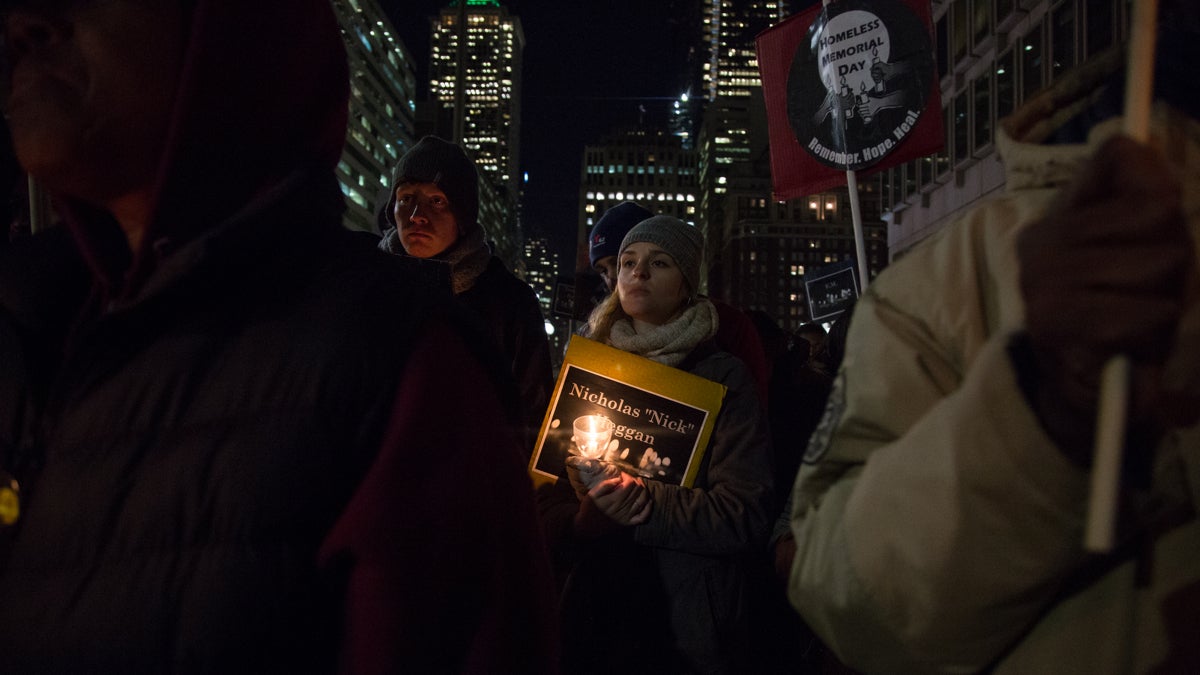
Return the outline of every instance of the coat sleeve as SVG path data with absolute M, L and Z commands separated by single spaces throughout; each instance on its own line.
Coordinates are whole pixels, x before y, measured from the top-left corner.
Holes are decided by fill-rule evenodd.
M 755 545 L 761 545 L 767 531 L 772 490 L 771 448 L 765 415 L 754 384 L 746 368 L 739 360 L 723 353 L 699 363 L 694 373 L 725 385 L 729 390 L 716 420 L 706 453 L 707 466 L 693 488 L 665 484 L 658 481 L 646 481 L 655 502 L 649 521 L 633 528 L 634 541 L 642 545 L 669 548 L 702 555 L 738 554 Z
M 347 672 L 553 672 L 557 666 L 552 579 L 542 533 L 536 519 L 532 488 L 506 415 L 486 373 L 458 333 L 436 322 L 417 343 L 400 384 L 384 441 L 374 463 L 321 547 L 321 565 L 345 570 L 343 670 Z
M 905 291 L 883 279 L 863 296 L 852 322 L 845 359 L 825 417 L 810 444 L 794 487 L 791 526 L 798 545 L 788 587 L 790 602 L 847 664 L 868 672 L 977 672 L 991 663 L 1026 630 L 1054 597 L 1063 578 L 1082 561 L 1081 540 L 1087 475 L 1067 461 L 1044 434 L 1018 388 L 1004 332 L 988 333 L 987 308 L 976 301 L 1005 291 L 975 285 L 974 278 L 987 275 L 967 265 L 959 278 L 932 278 L 928 284 L 963 284 L 944 306 L 928 309 L 933 290 L 904 276 Z M 934 267 L 917 260 L 908 270 L 926 274 Z M 954 249 L 942 251 L 958 262 L 969 258 L 968 253 Z

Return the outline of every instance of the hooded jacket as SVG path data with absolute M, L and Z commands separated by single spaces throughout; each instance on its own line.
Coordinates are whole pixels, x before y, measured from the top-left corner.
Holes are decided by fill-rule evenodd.
M 1116 53 L 1071 74 L 1019 111 L 1024 117 L 1040 107 L 1046 114 L 1019 139 L 1001 131 L 996 142 L 1005 164 L 1007 193 L 970 210 L 881 274 L 862 297 L 852 319 L 844 360 L 825 418 L 812 439 L 795 484 L 791 526 L 798 545 L 787 592 L 794 607 L 845 663 L 866 672 L 1133 673 L 1194 671 L 1200 567 L 1200 525 L 1195 516 L 1200 499 L 1200 428 L 1180 429 L 1166 435 L 1155 453 L 1154 477 L 1149 488 L 1131 495 L 1123 545 L 1110 555 L 1090 559 L 1082 546 L 1089 474 L 1067 460 L 1043 430 L 1022 393 L 1009 345 L 1024 321 L 1015 244 L 1017 234 L 1040 215 L 1105 139 L 1121 130 L 1118 118 L 1094 126 L 1085 143 L 1042 144 L 1095 101 L 1096 87 L 1123 63 Z M 1200 122 L 1164 105 L 1155 110 L 1153 131 L 1182 181 L 1184 210 L 1194 242 L 1200 242 Z M 1180 336 L 1167 367 L 1196 370 L 1197 328 Z
M 554 380 L 544 316 L 536 295 L 531 286 L 513 275 L 499 258 L 491 254 L 484 240 L 483 229 L 473 221 L 448 250 L 432 258 L 420 259 L 407 255 L 400 241 L 399 232 L 394 225 L 384 233 L 378 248 L 400 257 L 411 268 L 419 272 L 421 281 L 430 291 L 448 299 L 452 296 L 482 321 L 495 345 L 503 355 L 517 384 L 522 409 L 526 454 L 530 456 L 549 403 Z M 395 198 L 394 188 L 385 211 L 390 211 Z
M 0 463 L 22 482 L 22 515 L 0 567 L 0 652 L 5 672 L 288 672 L 421 670 L 539 672 L 555 667 L 544 550 L 516 438 L 511 384 L 486 340 L 451 310 L 425 303 L 405 270 L 340 226 L 341 201 L 333 172 L 347 123 L 348 78 L 343 46 L 329 3 L 321 0 L 196 0 L 189 8 L 187 51 L 155 190 L 155 209 L 140 250 L 131 252 L 110 216 L 79 203 L 63 202 L 70 230 L 49 231 L 13 248 L 0 268 Z M 466 489 L 472 500 L 445 498 Z

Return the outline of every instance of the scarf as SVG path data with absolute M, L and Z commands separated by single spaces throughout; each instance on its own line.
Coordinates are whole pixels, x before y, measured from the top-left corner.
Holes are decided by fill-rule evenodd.
M 449 264 L 452 291 L 456 296 L 470 289 L 489 264 L 491 252 L 486 243 L 483 230 L 478 227 L 459 237 L 447 250 L 431 259 Z M 401 243 L 398 228 L 391 228 L 384 235 L 379 245 L 380 249 L 396 255 L 407 255 Z
M 619 349 L 645 357 L 668 366 L 678 366 L 698 344 L 713 337 L 717 333 L 718 321 L 716 309 L 710 301 L 702 299 L 669 323 L 645 329 L 640 333 L 635 332 L 632 321 L 627 318 L 619 320 L 613 324 L 608 341 L 610 345 Z

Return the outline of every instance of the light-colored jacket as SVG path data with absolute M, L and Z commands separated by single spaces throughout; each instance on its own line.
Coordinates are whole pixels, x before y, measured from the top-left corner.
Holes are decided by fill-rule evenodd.
M 1018 387 L 1008 345 L 1023 322 L 1014 235 L 1037 216 L 1103 140 L 1120 130 L 1117 120 L 1094 127 L 1087 144 L 1047 146 L 1000 137 L 996 142 L 1006 165 L 1007 193 L 979 206 L 892 265 L 865 293 L 853 317 L 844 363 L 823 422 L 811 442 L 794 488 L 791 525 L 798 547 L 787 590 L 793 606 L 846 663 L 865 672 L 1131 673 L 1180 671 L 1181 650 L 1191 649 L 1197 635 L 1170 636 L 1164 614 L 1186 606 L 1195 623 L 1200 592 L 1200 428 L 1172 431 L 1157 450 L 1153 487 L 1125 501 L 1135 531 L 1152 532 L 1149 554 L 1091 559 L 1081 548 L 1089 475 L 1066 460 L 1043 432 Z M 1200 124 L 1164 107 L 1155 109 L 1155 134 L 1184 185 L 1184 206 L 1194 238 L 1200 238 Z M 1200 377 L 1200 311 L 1192 307 L 1190 334 L 1179 337 L 1168 366 Z M 1048 108 L 1064 119 L 1077 111 L 1092 83 L 1074 79 L 1058 87 Z M 1042 136 L 1057 123 L 1048 118 L 1035 133 Z M 1147 577 L 1143 586 L 1135 580 L 1139 560 Z

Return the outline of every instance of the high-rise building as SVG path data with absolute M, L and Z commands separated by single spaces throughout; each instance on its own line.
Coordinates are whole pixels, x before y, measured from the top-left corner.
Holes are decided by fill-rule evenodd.
M 995 155 L 994 134 L 998 121 L 1043 88 L 1062 78 L 1069 70 L 1127 39 L 1131 3 L 1121 0 L 933 0 L 936 60 L 938 65 L 946 136 L 944 151 L 887 170 L 880 181 L 885 220 L 889 220 L 888 245 L 893 259 L 951 221 L 957 214 L 1004 187 L 1003 167 Z
M 480 220 L 498 256 L 511 266 L 519 265 L 522 252 L 518 210 L 520 195 L 519 147 L 522 58 L 525 41 L 520 21 L 496 0 L 466 0 L 465 9 L 458 5 L 464 0 L 452 0 L 432 21 L 430 48 L 430 93 L 440 134 L 448 138 L 456 136 L 455 110 L 461 94 L 462 122 L 460 142 L 479 167 L 481 178 L 481 205 L 486 204 L 489 210 L 480 214 Z M 459 26 L 460 9 L 465 12 L 465 22 Z M 458 92 L 459 71 L 465 86 Z
M 856 254 L 848 192 L 844 187 L 786 202 L 772 201 L 761 188 L 732 191 L 724 230 L 725 250 L 719 260 L 721 267 L 710 275 L 710 293 L 746 310 L 761 310 L 773 317 L 785 330 L 794 331 L 810 320 L 804 283 L 805 276 L 833 264 L 852 261 Z M 863 213 L 865 246 L 868 262 L 868 274 L 873 276 L 887 264 L 886 225 L 880 220 L 877 185 L 873 181 L 860 185 L 860 207 Z
M 373 211 L 377 202 L 389 189 L 390 173 L 399 158 L 413 144 L 416 80 L 412 57 L 396 36 L 395 30 L 376 0 L 332 0 L 347 50 L 350 75 L 351 94 L 346 143 L 336 171 L 348 207 L 342 222 L 349 229 L 378 232 Z
M 696 151 L 684 148 L 681 137 L 660 129 L 632 128 L 614 132 L 601 139 L 599 143 L 585 147 L 581 170 L 579 203 L 580 213 L 576 270 L 589 269 L 587 247 L 591 228 L 606 210 L 624 201 L 635 201 L 655 213 L 671 215 L 695 226 L 697 222 L 698 192 Z
M 704 103 L 698 148 L 700 153 L 701 214 L 700 223 L 710 244 L 705 267 L 711 270 L 724 245 L 718 225 L 725 223 L 725 197 L 733 186 L 731 181 L 736 175 L 749 173 L 738 165 L 755 161 L 753 149 L 766 147 L 766 122 L 754 37 L 761 31 L 780 21 L 785 15 L 785 3 L 780 0 L 703 0 L 701 37 L 706 57 L 701 66 Z
M 758 33 L 783 19 L 787 12 L 787 2 L 783 0 L 702 0 L 702 38 L 706 47 L 706 60 L 702 77 L 707 100 L 714 101 L 722 97 L 747 98 L 753 96 L 753 89 L 761 86 L 756 55 L 755 38 Z
M 466 31 L 461 31 L 458 22 L 459 0 L 455 0 L 434 19 L 431 39 L 430 80 L 431 97 L 444 109 L 454 110 L 458 69 L 463 68 L 465 114 L 463 124 L 462 143 L 491 183 L 515 196 L 519 188 L 519 141 L 522 56 L 525 42 L 520 21 L 495 0 L 466 0 Z M 465 32 L 466 61 L 460 61 L 460 33 Z
M 537 295 L 543 316 L 550 327 L 547 331 L 551 347 L 551 354 L 555 369 L 560 365 L 562 353 L 570 336 L 570 321 L 555 315 L 553 309 L 554 290 L 560 271 L 559 255 L 554 251 L 548 238 L 544 237 L 530 237 L 524 241 L 524 259 L 527 263 L 525 280 L 534 290 Z

